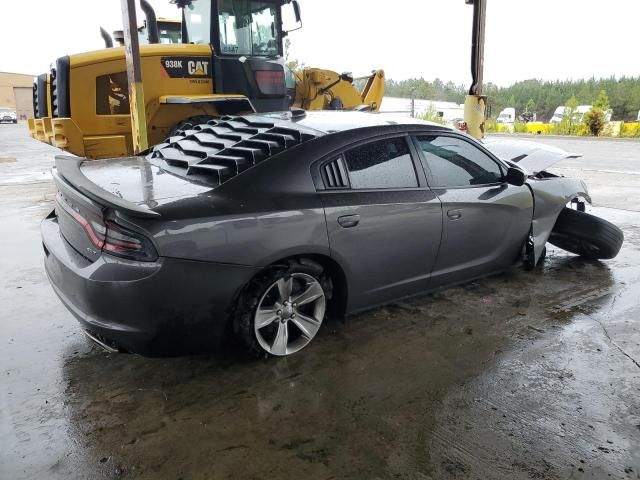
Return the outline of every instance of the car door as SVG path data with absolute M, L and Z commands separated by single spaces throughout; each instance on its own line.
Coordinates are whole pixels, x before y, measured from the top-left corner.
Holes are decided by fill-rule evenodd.
M 320 171 L 325 187 L 321 194 L 325 211 L 331 254 L 345 268 L 348 284 L 348 311 L 358 310 L 425 289 L 436 257 L 441 235 L 442 213 L 439 199 L 427 187 L 425 177 L 415 150 L 407 135 L 367 141 L 347 149 L 321 163 Z
M 431 287 L 446 285 L 459 282 L 506 268 L 517 259 L 529 233 L 533 212 L 533 197 L 527 185 L 518 186 L 510 185 L 505 181 L 506 167 L 476 142 L 451 132 L 439 132 L 432 134 L 415 136 L 415 143 L 426 171 L 429 184 L 442 203 L 443 215 L 443 227 L 442 240 L 431 278 Z

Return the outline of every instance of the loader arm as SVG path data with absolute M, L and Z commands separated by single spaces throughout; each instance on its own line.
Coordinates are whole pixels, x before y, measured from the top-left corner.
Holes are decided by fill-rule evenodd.
M 340 110 L 365 109 L 373 111 L 378 111 L 380 107 L 384 93 L 384 70 L 373 71 L 371 75 L 355 79 L 346 74 L 339 74 L 333 71 L 315 68 L 307 68 L 298 72 L 293 72 L 296 82 L 293 106 L 309 110 Z M 366 80 L 363 89 L 359 92 L 354 83 L 359 80 Z

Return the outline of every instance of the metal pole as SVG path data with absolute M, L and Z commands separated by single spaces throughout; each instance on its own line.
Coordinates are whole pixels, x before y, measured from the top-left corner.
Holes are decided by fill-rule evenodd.
M 473 24 L 472 37 L 471 67 L 472 79 L 472 84 L 469 91 L 469 95 L 481 95 L 482 93 L 484 58 L 485 28 L 486 6 L 486 0 L 474 0 Z
M 468 4 L 473 4 L 473 25 L 472 36 L 471 65 L 472 83 L 465 101 L 464 115 L 468 133 L 477 138 L 484 138 L 484 126 L 486 103 L 486 96 L 482 95 L 484 59 L 485 28 L 486 8 L 486 0 L 464 0 Z
M 411 117 L 414 118 L 415 118 L 415 102 L 414 91 L 412 91 L 411 102 Z
M 147 127 L 143 86 L 138 36 L 136 13 L 135 0 L 121 0 L 123 20 L 123 25 L 128 84 L 132 131 L 133 149 L 135 154 L 148 149 Z

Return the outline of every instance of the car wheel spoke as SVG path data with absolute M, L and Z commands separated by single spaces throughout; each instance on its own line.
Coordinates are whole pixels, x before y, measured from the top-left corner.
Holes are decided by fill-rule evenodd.
M 252 320 L 255 338 L 259 346 L 269 354 L 277 356 L 286 356 L 296 352 L 305 347 L 315 336 L 321 327 L 326 312 L 326 300 L 325 293 L 318 279 L 309 274 L 300 272 L 292 272 L 283 277 L 277 278 L 265 289 L 254 311 Z
M 278 280 L 277 285 L 278 290 L 281 302 L 287 301 L 291 295 L 293 283 L 293 280 L 291 276 Z
M 320 321 L 319 321 L 312 317 L 298 313 L 294 318 L 290 319 L 300 330 L 301 332 L 306 338 L 311 339 L 314 337 L 320 325 Z
M 305 291 L 296 297 L 292 299 L 293 303 L 297 304 L 298 307 L 312 302 L 324 295 L 323 289 L 318 282 L 312 282 Z
M 286 355 L 287 350 L 288 338 L 288 327 L 286 322 L 278 322 L 278 329 L 275 338 L 271 347 L 271 353 L 278 355 Z
M 255 322 L 256 328 L 260 329 L 266 326 L 271 324 L 272 322 L 278 318 L 278 316 L 275 309 L 258 309 L 255 316 Z

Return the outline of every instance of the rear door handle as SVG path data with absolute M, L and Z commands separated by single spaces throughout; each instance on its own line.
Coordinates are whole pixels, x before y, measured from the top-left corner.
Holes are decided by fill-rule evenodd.
M 357 226 L 360 220 L 360 215 L 356 214 L 352 214 L 354 215 L 348 215 L 342 216 L 337 219 L 338 223 L 344 228 L 348 228 Z
M 456 220 L 462 217 L 462 210 L 458 209 L 455 209 L 447 211 L 447 216 L 452 220 Z

